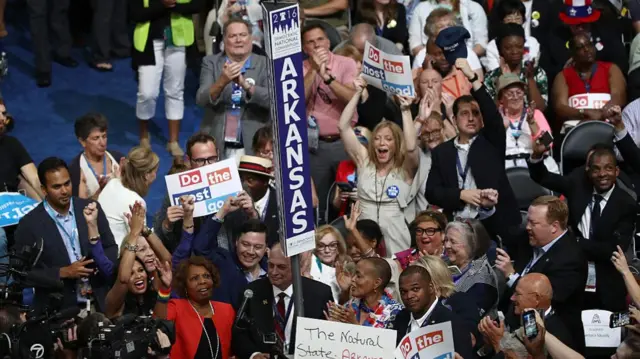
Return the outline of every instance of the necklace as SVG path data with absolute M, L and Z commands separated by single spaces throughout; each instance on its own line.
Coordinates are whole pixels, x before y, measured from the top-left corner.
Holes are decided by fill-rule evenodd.
M 190 300 L 189 299 L 189 303 L 196 314 L 197 315 L 202 327 L 203 331 L 203 332 L 207 338 L 207 341 L 212 357 L 210 358 L 215 359 L 218 357 L 220 342 L 219 337 L 216 332 L 216 347 L 215 356 L 211 344 L 211 340 L 207 331 L 204 325 L 204 317 L 200 321 L 201 317 L 194 305 L 192 304 Z M 215 313 L 214 310 L 210 301 L 209 300 L 209 305 L 211 309 L 212 315 L 212 317 Z
M 392 169 L 389 170 L 386 175 L 383 181 L 381 189 L 381 193 L 379 197 L 378 198 L 377 185 L 377 178 L 378 180 L 377 172 L 378 172 L 377 168 L 375 169 L 374 186 L 377 211 L 377 223 L 379 223 L 380 222 L 379 217 L 381 204 L 383 195 L 384 195 L 384 189 L 386 182 L 387 179 L 392 170 Z

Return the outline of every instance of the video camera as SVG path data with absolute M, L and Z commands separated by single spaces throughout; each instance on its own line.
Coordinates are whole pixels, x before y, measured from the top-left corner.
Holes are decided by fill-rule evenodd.
M 25 246 L 19 250 L 13 250 L 7 255 L 0 258 L 8 258 L 8 263 L 0 263 L 0 278 L 5 278 L 0 284 L 0 309 L 9 306 L 15 306 L 22 307 L 22 296 L 23 290 L 34 286 L 55 287 L 61 287 L 62 283 L 53 283 L 48 279 L 41 278 L 36 274 L 30 272 L 39 259 L 43 248 L 43 243 L 41 239 L 31 246 Z
M 125 315 L 118 320 L 114 325 L 99 322 L 97 334 L 93 338 L 89 338 L 87 347 L 79 349 L 79 358 L 96 359 L 105 359 L 109 358 L 124 359 L 137 359 L 146 357 L 148 348 L 152 350 L 158 355 L 165 355 L 169 354 L 170 348 L 161 348 L 157 338 L 157 330 L 159 329 L 168 336 L 171 343 L 175 343 L 175 331 L 173 322 L 146 316 Z

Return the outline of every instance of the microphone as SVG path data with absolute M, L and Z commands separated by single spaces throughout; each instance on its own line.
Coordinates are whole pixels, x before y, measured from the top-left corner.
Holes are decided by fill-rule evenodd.
M 246 289 L 243 295 L 244 297 L 240 307 L 238 311 L 233 325 L 237 327 L 238 323 L 243 319 L 246 308 L 247 305 L 249 300 L 253 297 L 253 291 L 250 289 Z
M 38 323 L 45 320 L 49 321 L 53 321 L 64 320 L 74 318 L 80 313 L 80 308 L 76 307 L 70 307 L 61 310 L 55 313 L 51 316 L 47 315 L 48 314 L 41 315 L 37 317 L 29 319 L 24 323 L 24 326 L 28 326 L 30 324 Z

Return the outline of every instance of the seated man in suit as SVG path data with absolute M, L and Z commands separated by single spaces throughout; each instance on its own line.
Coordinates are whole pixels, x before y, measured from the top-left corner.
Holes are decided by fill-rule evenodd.
M 499 198 L 494 214 L 482 221 L 486 228 L 492 235 L 500 235 L 505 243 L 509 242 L 522 221 L 514 195 L 506 175 L 504 163 L 506 143 L 506 131 L 495 103 L 465 59 L 457 58 L 456 65 L 473 84 L 472 96 L 462 96 L 456 99 L 453 105 L 453 118 L 459 131 L 457 137 L 438 146 L 432 152 L 432 165 L 426 187 L 426 197 L 429 202 L 444 209 L 444 213 L 450 218 L 454 216 L 469 218 L 482 217 L 483 208 L 487 206 L 488 201 L 484 190 L 491 189 L 499 191 Z
M 279 241 L 271 247 L 268 254 L 268 278 L 262 278 L 250 283 L 247 288 L 253 290 L 253 296 L 246 305 L 245 315 L 251 325 L 243 324 L 234 325 L 232 336 L 232 350 L 239 359 L 268 359 L 271 346 L 264 343 L 262 335 L 275 333 L 279 340 L 283 344 L 285 353 L 293 354 L 295 345 L 296 322 L 298 310 L 294 305 L 292 281 L 291 260 L 285 256 Z M 332 292 L 329 286 L 313 280 L 302 277 L 302 295 L 304 299 L 304 317 L 316 319 L 326 319 L 323 312 L 327 307 L 327 303 L 333 300 Z
M 42 161 L 38 167 L 38 174 L 42 189 L 46 196 L 45 200 L 20 220 L 15 236 L 14 248 L 18 250 L 42 240 L 42 252 L 32 272 L 54 283 L 62 279 L 63 308 L 78 306 L 85 308 L 87 300 L 91 300 L 99 311 L 104 311 L 105 296 L 111 284 L 114 271 L 114 264 L 117 260 L 118 250 L 105 215 L 98 203 L 72 196 L 72 186 L 69 172 L 66 163 L 59 158 L 51 157 Z M 49 305 L 49 295 L 59 290 L 55 288 L 40 287 L 36 284 L 33 308 L 39 313 Z
M 583 309 L 604 309 L 614 312 L 626 310 L 626 291 L 622 277 L 616 274 L 616 270 L 609 258 L 619 245 L 626 252 L 633 237 L 637 208 L 637 204 L 627 192 L 616 185 L 619 170 L 615 154 L 611 147 L 597 148 L 588 158 L 585 176 L 573 177 L 566 177 L 548 172 L 541 160 L 541 151 L 547 150 L 543 144 L 534 144 L 533 153 L 529 162 L 529 169 L 532 179 L 544 187 L 562 194 L 567 198 L 569 207 L 569 224 L 578 237 L 579 244 L 588 261 L 588 278 L 585 290 L 585 301 Z
M 584 348 L 584 333 L 581 318 L 581 311 L 583 303 L 583 297 L 587 275 L 587 264 L 580 246 L 568 228 L 568 206 L 556 196 L 542 196 L 533 201 L 528 211 L 528 220 L 526 228 L 528 236 L 528 245 L 522 246 L 513 246 L 508 249 L 515 260 L 515 264 L 511 263 L 511 258 L 503 249 L 497 249 L 496 267 L 508 278 L 505 294 L 508 299 L 514 292 L 521 277 L 529 273 L 540 273 L 545 275 L 550 282 L 553 290 L 552 305 L 555 311 L 571 331 L 575 350 L 582 352 Z M 506 320 L 511 327 L 517 327 L 519 319 L 511 315 L 515 310 L 515 304 L 511 303 Z M 517 244 L 523 241 L 513 243 Z
M 550 281 L 544 274 L 536 273 L 530 273 L 520 279 L 513 294 L 510 299 L 514 304 L 514 314 L 520 317 L 527 307 L 542 311 L 546 330 L 567 345 L 572 347 L 572 336 L 564 322 L 556 315 L 551 303 L 553 295 L 553 290 Z M 502 321 L 498 325 L 488 316 L 483 318 L 478 327 L 484 338 L 485 347 L 481 349 L 482 357 L 500 357 L 501 352 L 513 351 L 520 357 L 526 356 L 527 350 L 524 344 L 522 327 L 517 328 L 508 328 L 512 331 L 505 336 L 505 327 Z
M 418 330 L 422 327 L 440 323 L 451 322 L 454 340 L 455 352 L 464 358 L 473 358 L 471 340 L 471 335 L 462 319 L 441 303 L 429 273 L 422 265 L 411 265 L 400 274 L 399 281 L 400 297 L 407 307 L 399 312 L 392 324 L 397 333 L 397 345 L 399 345 L 403 337 L 408 333 L 414 330 Z

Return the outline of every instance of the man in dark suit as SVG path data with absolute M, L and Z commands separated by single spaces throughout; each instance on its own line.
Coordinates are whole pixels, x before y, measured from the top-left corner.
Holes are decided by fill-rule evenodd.
M 117 260 L 118 248 L 110 231 L 108 222 L 98 203 L 71 196 L 71 180 L 65 161 L 52 157 L 42 161 L 38 168 L 38 175 L 47 199 L 21 219 L 15 234 L 15 248 L 19 250 L 25 246 L 31 246 L 38 241 L 43 240 L 42 252 L 32 271 L 53 284 L 62 280 L 63 308 L 77 306 L 85 307 L 87 300 L 93 301 L 98 311 L 105 311 L 104 301 L 116 269 L 114 264 Z M 56 292 L 57 288 L 48 287 L 40 283 L 35 283 L 34 309 L 39 312 L 45 309 L 48 305 L 50 294 Z
M 575 177 L 565 177 L 548 172 L 541 160 L 541 151 L 547 150 L 543 144 L 534 144 L 533 153 L 529 162 L 529 169 L 532 179 L 546 188 L 562 194 L 567 198 L 569 207 L 569 224 L 578 237 L 580 246 L 589 263 L 588 278 L 585 297 L 585 306 L 581 309 L 603 309 L 615 312 L 626 309 L 626 291 L 623 279 L 617 272 L 609 258 L 619 245 L 626 252 L 633 237 L 637 208 L 637 204 L 627 192 L 616 185 L 619 170 L 613 149 L 609 147 L 595 149 L 588 158 L 586 175 Z
M 504 298 L 510 298 L 513 294 L 521 277 L 529 273 L 540 273 L 545 275 L 550 282 L 553 290 L 552 307 L 572 333 L 574 349 L 580 352 L 584 351 L 584 333 L 581 318 L 584 291 L 587 275 L 587 263 L 580 246 L 573 235 L 568 231 L 568 206 L 556 196 L 542 196 L 533 201 L 528 211 L 528 220 L 527 225 L 528 245 L 517 245 L 524 240 L 515 242 L 509 249 L 510 255 L 501 249 L 497 249 L 498 253 L 495 266 L 507 277 L 507 286 Z M 510 314 L 516 312 L 512 302 L 508 311 L 507 323 L 517 327 L 518 320 Z M 512 265 L 510 254 L 516 260 Z
M 509 242 L 522 221 L 515 197 L 507 178 L 504 164 L 505 158 L 506 132 L 501 116 L 496 107 L 495 103 L 470 67 L 465 59 L 457 58 L 456 67 L 461 70 L 473 85 L 472 96 L 460 96 L 453 104 L 454 119 L 460 132 L 457 137 L 438 146 L 432 152 L 432 165 L 426 185 L 426 196 L 429 203 L 442 207 L 449 218 L 454 216 L 480 218 L 489 232 L 494 235 L 500 235 L 505 243 Z M 497 190 L 499 197 L 494 214 L 483 219 L 482 211 L 486 212 L 486 207 L 494 206 L 485 195 L 487 189 Z
M 392 323 L 393 329 L 397 330 L 397 345 L 399 345 L 404 336 L 410 332 L 428 325 L 451 322 L 455 352 L 464 358 L 473 358 L 470 332 L 462 319 L 441 303 L 437 295 L 429 272 L 423 267 L 419 265 L 408 266 L 401 274 L 399 280 L 400 295 L 406 308 L 399 312 Z
M 519 280 L 514 293 L 510 298 L 514 305 L 514 314 L 519 317 L 528 308 L 539 310 L 544 320 L 546 330 L 568 346 L 573 346 L 571 333 L 560 317 L 556 315 L 551 303 L 553 295 L 553 290 L 550 281 L 545 275 L 538 273 L 531 273 L 524 276 Z M 525 356 L 526 350 L 523 339 L 523 330 L 521 326 L 509 328 L 512 333 L 507 333 L 507 337 L 503 339 L 505 335 L 505 327 L 502 321 L 498 325 L 489 317 L 484 317 L 477 328 L 483 336 L 484 346 L 482 357 L 504 358 L 504 352 L 517 351 L 518 357 Z
M 291 260 L 284 255 L 281 244 L 277 243 L 270 248 L 268 260 L 268 278 L 263 278 L 250 283 L 247 288 L 253 290 L 253 297 L 248 301 L 245 312 L 246 323 L 234 325 L 232 336 L 232 350 L 239 359 L 267 359 L 272 347 L 264 343 L 263 334 L 275 334 L 283 345 L 286 353 L 293 354 L 295 346 L 296 322 L 298 311 L 295 307 L 293 298 Z M 331 289 L 326 284 L 302 277 L 302 295 L 304 299 L 304 318 L 325 319 L 323 311 L 333 299 Z

